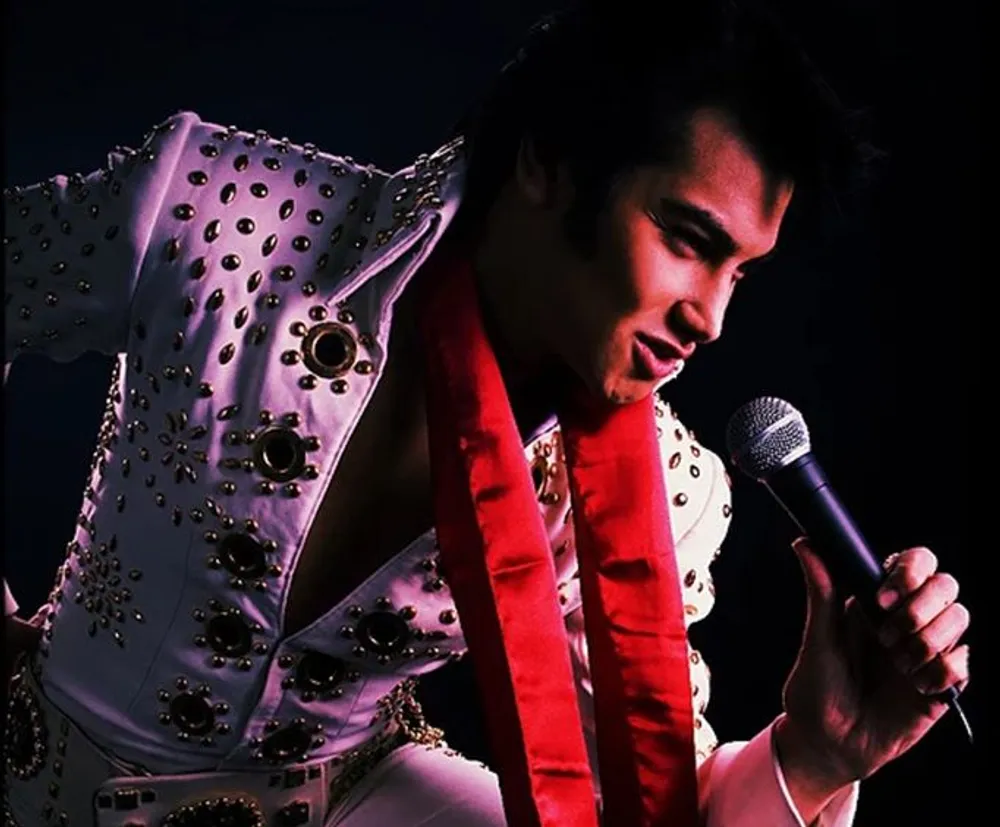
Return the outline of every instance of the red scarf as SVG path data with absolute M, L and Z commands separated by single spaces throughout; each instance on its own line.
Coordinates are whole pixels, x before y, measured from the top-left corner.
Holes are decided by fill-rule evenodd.
M 426 350 L 429 437 L 436 527 L 442 562 L 471 652 L 509 827 L 597 827 L 598 820 L 564 622 L 558 600 L 553 557 L 505 385 L 483 326 L 470 259 L 439 250 L 423 275 L 421 321 Z M 651 399 L 619 407 L 586 400 L 580 399 L 558 411 L 569 474 L 591 676 L 594 685 L 596 732 L 605 824 L 611 827 L 696 827 L 698 814 L 692 707 L 685 622 Z

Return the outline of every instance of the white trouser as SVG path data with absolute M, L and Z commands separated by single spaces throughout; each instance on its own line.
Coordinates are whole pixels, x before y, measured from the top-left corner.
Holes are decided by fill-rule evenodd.
M 443 749 L 407 743 L 382 760 L 327 816 L 325 827 L 506 827 L 497 776 L 484 766 Z

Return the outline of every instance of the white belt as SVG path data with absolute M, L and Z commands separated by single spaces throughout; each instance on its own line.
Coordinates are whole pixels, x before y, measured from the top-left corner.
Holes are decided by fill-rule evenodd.
M 96 745 L 43 694 L 31 666 L 25 663 L 17 670 L 10 687 L 5 743 L 4 827 L 218 827 L 221 823 L 238 827 L 321 827 L 329 811 L 364 774 L 393 750 L 409 740 L 406 729 L 395 722 L 376 738 L 345 756 L 337 756 L 318 763 L 292 765 L 264 772 L 232 771 L 143 776 Z

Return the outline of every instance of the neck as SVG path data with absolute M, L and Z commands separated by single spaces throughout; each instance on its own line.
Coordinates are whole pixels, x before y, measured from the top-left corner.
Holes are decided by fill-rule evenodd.
M 540 427 L 554 412 L 561 388 L 565 383 L 565 369 L 550 357 L 541 337 L 536 334 L 537 326 L 526 309 L 532 306 L 524 295 L 525 271 L 500 252 L 488 233 L 470 231 L 467 227 L 458 233 L 453 226 L 439 243 L 463 250 L 472 260 L 483 323 L 503 378 L 509 401 L 520 431 L 525 438 Z M 414 284 L 398 300 L 395 314 L 399 325 L 416 335 L 416 308 L 411 301 L 419 291 Z
M 521 433 L 525 438 L 553 414 L 565 379 L 565 369 L 551 354 L 540 331 L 539 320 L 532 317 L 531 308 L 536 305 L 529 294 L 532 268 L 530 263 L 519 264 L 513 259 L 517 252 L 508 245 L 504 249 L 487 235 L 474 247 L 473 264 L 483 322 L 503 378 L 513 412 Z

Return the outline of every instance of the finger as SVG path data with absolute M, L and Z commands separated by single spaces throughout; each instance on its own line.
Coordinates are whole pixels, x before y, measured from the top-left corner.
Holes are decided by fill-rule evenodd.
M 930 663 L 937 657 L 951 650 L 968 628 L 970 620 L 969 610 L 962 604 L 954 603 L 949 606 L 922 629 L 902 639 L 890 650 L 897 667 L 905 674 L 911 673 Z
M 885 610 L 890 610 L 904 598 L 916 590 L 930 577 L 936 572 L 938 561 L 933 552 L 923 546 L 905 550 L 898 555 L 887 576 L 877 593 L 878 604 Z
M 891 647 L 899 640 L 925 627 L 949 606 L 956 602 L 959 592 L 959 585 L 957 580 L 949 574 L 940 572 L 931 576 L 914 592 L 898 605 L 896 609 L 882 621 L 879 631 L 879 638 L 885 647 Z
M 969 647 L 966 643 L 937 657 L 931 662 L 913 674 L 914 685 L 922 693 L 928 695 L 941 694 L 953 685 L 962 691 L 967 686 L 969 678 Z

